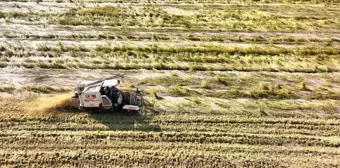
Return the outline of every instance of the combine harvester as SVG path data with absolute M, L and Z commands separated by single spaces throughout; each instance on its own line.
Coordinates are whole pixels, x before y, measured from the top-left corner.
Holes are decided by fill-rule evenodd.
M 81 110 L 85 109 L 86 110 L 104 110 L 113 112 L 130 113 L 140 113 L 142 108 L 143 100 L 142 92 L 140 90 L 132 91 L 122 91 L 117 89 L 117 86 L 122 84 L 122 79 L 124 76 L 123 74 L 119 74 L 101 80 L 95 81 L 83 81 L 79 86 L 75 88 L 74 95 L 72 98 L 76 98 L 79 99 L 79 109 Z

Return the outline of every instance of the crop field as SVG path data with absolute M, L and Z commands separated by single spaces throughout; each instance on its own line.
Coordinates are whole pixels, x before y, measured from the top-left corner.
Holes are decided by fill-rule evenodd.
M 0 166 L 8 167 L 219 167 L 340 167 L 340 0 L 0 0 Z M 142 113 L 138 115 L 126 115 L 103 112 L 78 111 L 76 102 L 69 99 L 73 94 L 73 90 L 81 81 L 99 79 L 118 73 L 125 73 L 124 89 L 142 88 L 145 100 Z

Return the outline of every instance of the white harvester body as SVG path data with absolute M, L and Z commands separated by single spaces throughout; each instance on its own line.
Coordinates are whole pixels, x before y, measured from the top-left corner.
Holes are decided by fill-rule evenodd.
M 79 109 L 104 109 L 119 112 L 140 112 L 143 100 L 141 91 L 137 90 L 136 92 L 122 92 L 116 88 L 118 85 L 122 84 L 122 79 L 123 75 L 119 74 L 121 75 L 117 75 L 102 80 L 94 81 L 84 81 L 75 89 L 75 93 L 74 98 L 79 98 Z M 119 79 L 112 79 L 114 78 L 121 78 Z

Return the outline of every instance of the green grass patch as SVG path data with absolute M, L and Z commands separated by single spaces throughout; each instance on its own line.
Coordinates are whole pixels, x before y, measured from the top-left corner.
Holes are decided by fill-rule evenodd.
M 56 88 L 48 86 L 42 86 L 35 85 L 31 86 L 24 86 L 23 89 L 29 91 L 37 93 L 43 93 L 47 94 L 52 93 L 58 93 L 69 92 L 70 90 L 71 89 L 63 88 Z
M 151 28 L 158 27 L 173 28 L 198 29 L 204 30 L 209 29 L 233 31 L 284 31 L 313 30 L 327 29 L 334 30 L 339 29 L 339 19 L 333 14 L 339 11 L 331 8 L 323 8 L 319 6 L 308 7 L 309 11 L 300 6 L 282 5 L 278 8 L 277 6 L 270 6 L 254 5 L 244 6 L 232 5 L 227 9 L 222 6 L 207 6 L 197 7 L 196 12 L 190 12 L 193 10 L 184 9 L 192 15 L 183 15 L 170 12 L 162 7 L 149 5 L 150 6 L 115 7 L 110 6 L 87 8 L 79 10 L 73 9 L 65 13 L 56 19 L 51 21 L 51 23 L 58 23 L 64 25 L 85 25 L 102 26 L 125 27 L 147 27 Z M 189 40 L 197 41 L 201 39 L 191 35 L 187 35 Z M 260 37 L 256 40 L 262 40 Z M 287 14 L 287 10 L 291 14 Z
M 11 93 L 15 90 L 15 87 L 11 86 L 4 86 L 0 87 L 0 92 L 4 92 Z
M 175 84 L 179 86 L 184 86 L 197 84 L 200 82 L 194 79 L 189 77 L 190 78 L 184 78 L 176 75 L 166 76 L 162 76 L 154 78 L 148 78 L 144 79 L 139 82 L 140 85 L 149 85 L 153 86 L 158 85 L 170 86 Z
M 1 62 L 0 63 L 0 68 L 4 68 L 7 67 L 7 63 Z
M 124 10 L 122 8 L 110 6 L 105 6 L 103 7 L 97 7 L 86 9 L 82 9 L 84 10 L 77 11 L 77 14 L 89 15 L 96 16 L 108 16 L 112 17 L 119 16 L 123 14 L 124 14 Z
M 282 85 L 278 84 L 270 84 L 272 85 L 262 82 L 260 82 L 259 86 L 255 87 L 250 90 L 250 96 L 254 98 L 271 98 L 284 99 L 288 99 L 297 98 L 297 96 L 294 92 L 287 90 L 289 89 L 284 89 Z
M 173 96 L 183 97 L 197 95 L 198 93 L 196 91 L 188 89 L 189 88 L 183 87 L 176 85 L 177 86 L 170 87 L 168 91 L 169 94 Z
M 206 89 L 211 89 L 211 87 L 207 81 L 206 80 L 202 80 L 201 83 L 201 88 Z

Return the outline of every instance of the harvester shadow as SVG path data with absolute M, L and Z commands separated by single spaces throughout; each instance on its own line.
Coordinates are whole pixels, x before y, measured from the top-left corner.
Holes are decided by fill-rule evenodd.
M 153 109 L 153 104 L 146 100 L 145 100 L 143 104 L 143 109 L 141 113 L 127 113 L 129 114 L 116 113 L 108 111 L 87 111 L 91 118 L 104 125 L 105 125 L 107 130 L 122 130 L 126 131 L 130 130 L 141 131 L 162 131 L 159 125 L 151 121 L 153 117 L 154 117 L 156 113 Z M 53 108 L 56 111 L 61 111 L 67 113 L 74 113 L 76 114 L 80 112 L 77 107 L 79 103 L 76 99 L 68 99 L 62 102 L 59 106 Z
M 161 129 L 159 125 L 151 122 L 152 120 L 152 116 L 150 116 L 139 114 L 124 114 L 118 113 L 98 112 L 89 112 L 90 115 L 93 119 L 106 126 L 108 130 L 114 130 L 127 131 L 131 130 L 138 131 L 157 131 L 155 132 L 161 131 Z

